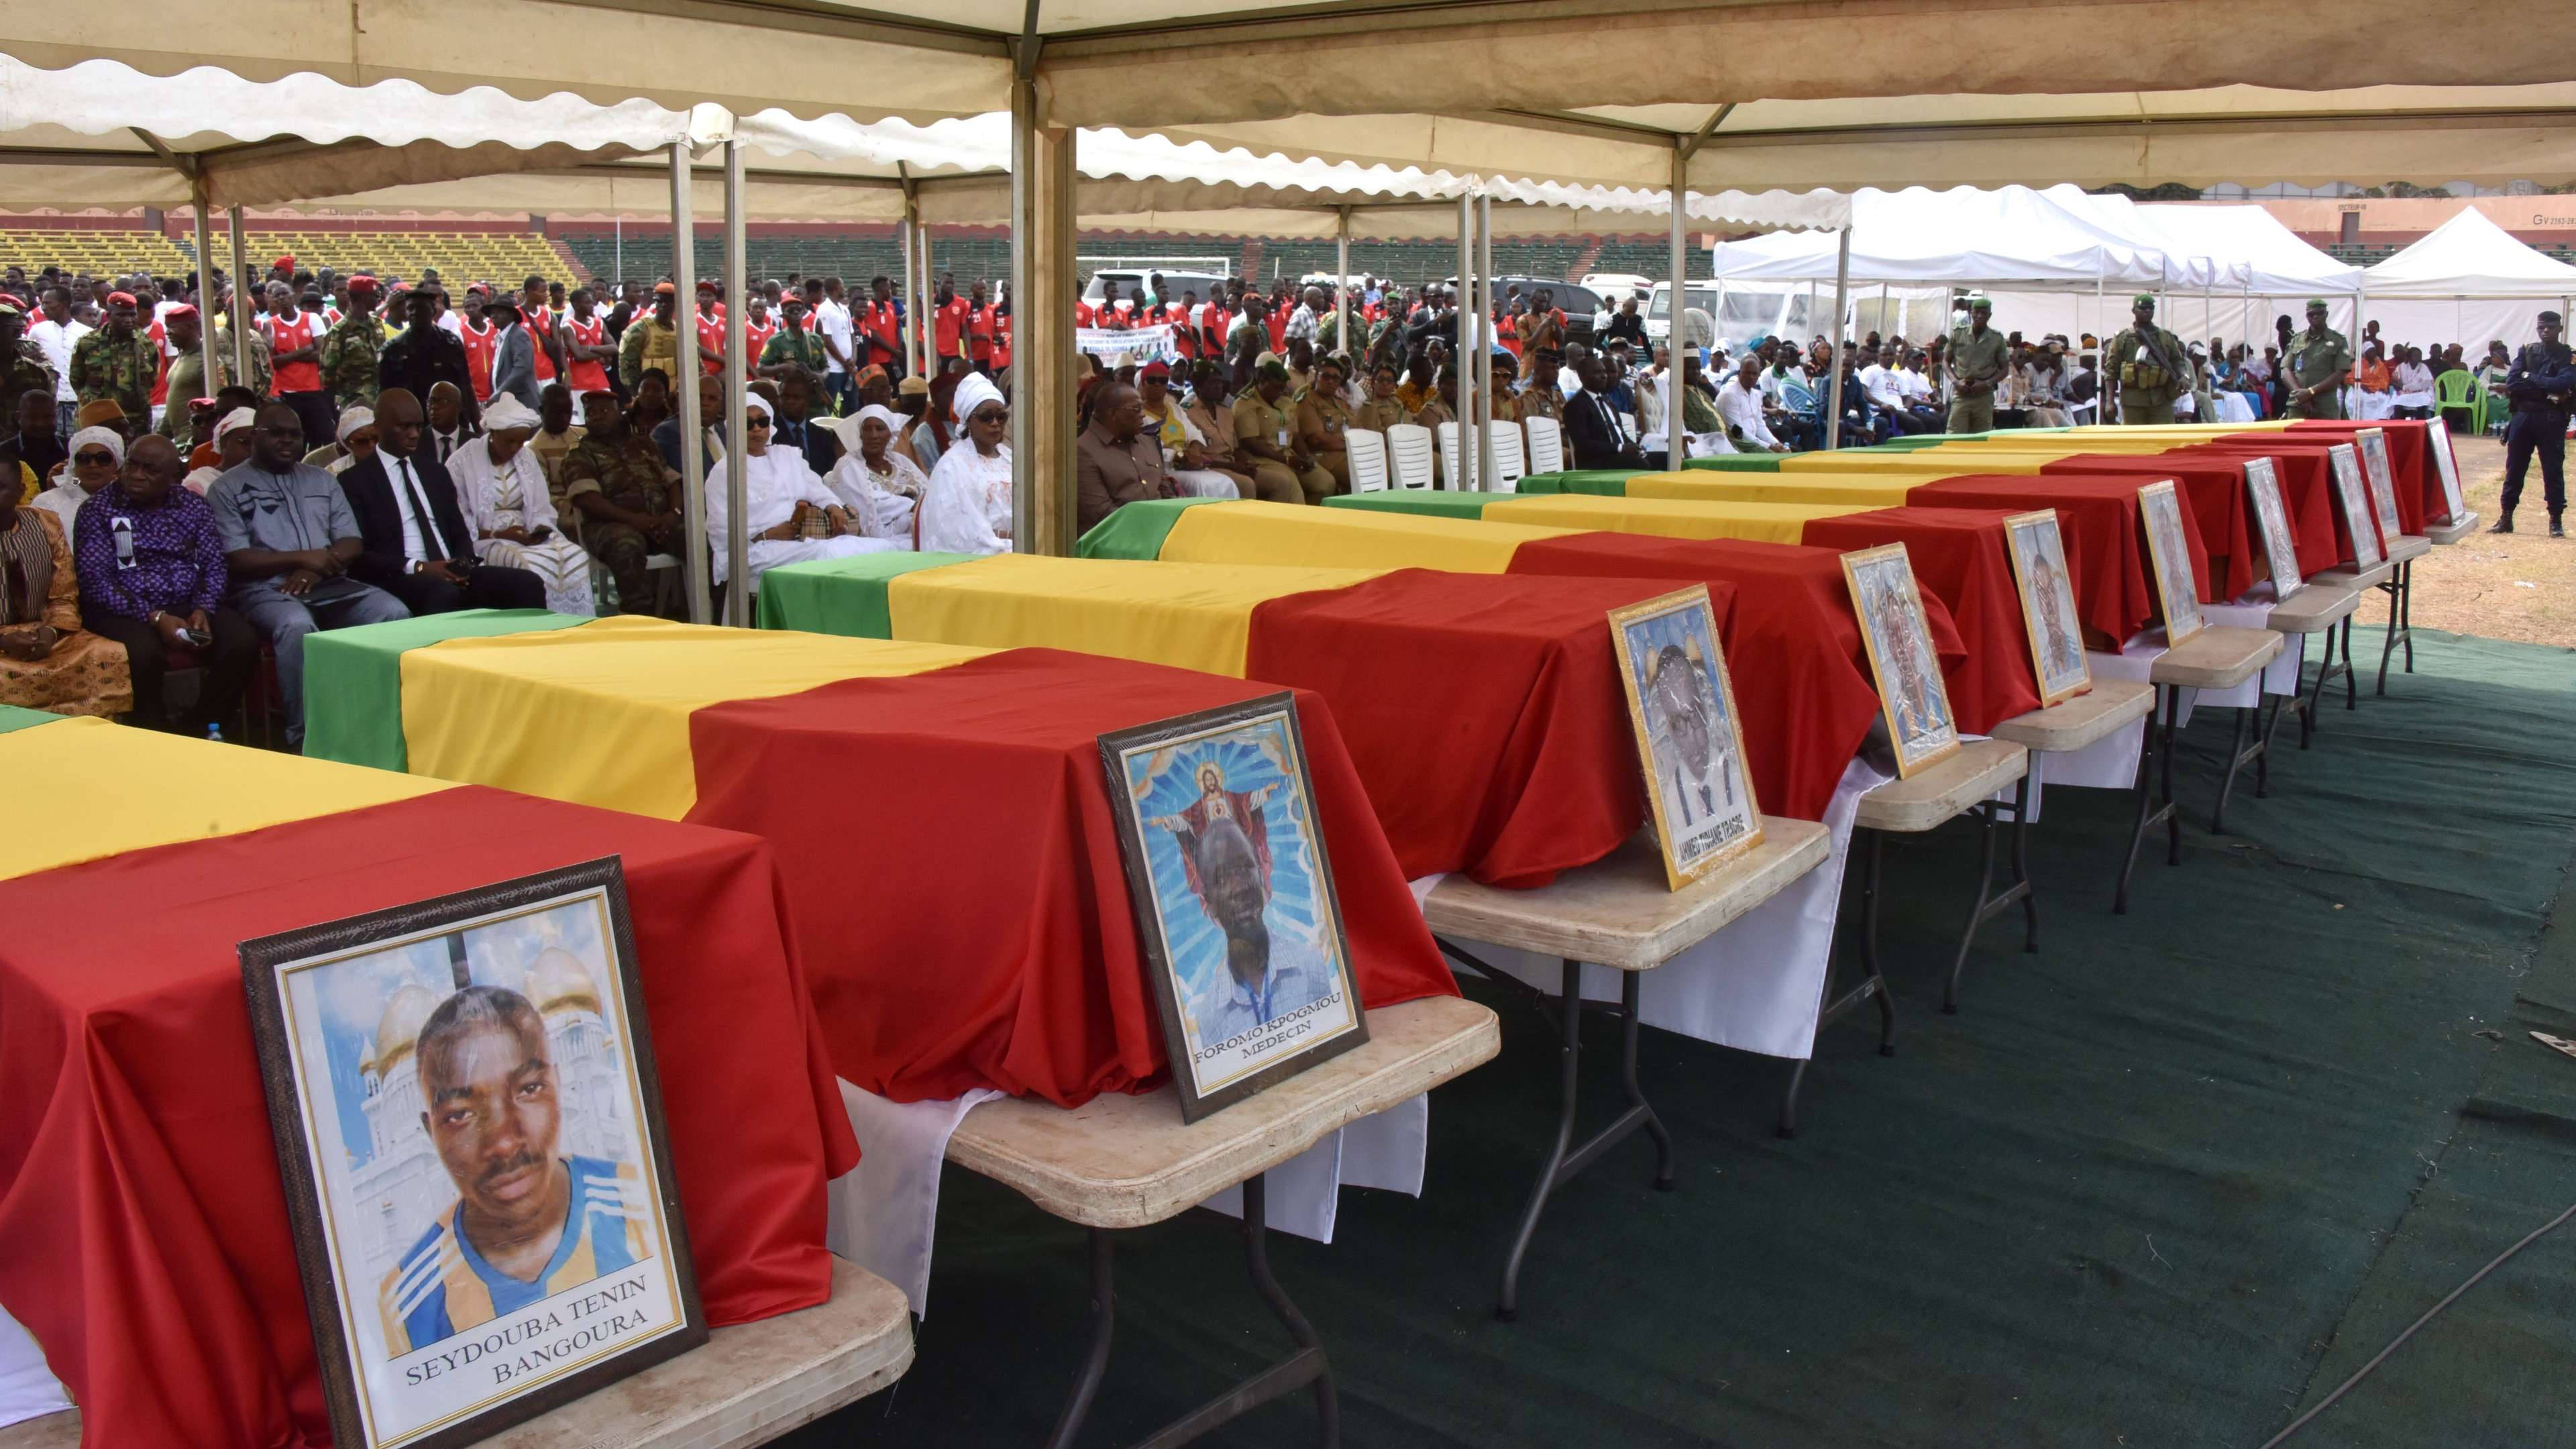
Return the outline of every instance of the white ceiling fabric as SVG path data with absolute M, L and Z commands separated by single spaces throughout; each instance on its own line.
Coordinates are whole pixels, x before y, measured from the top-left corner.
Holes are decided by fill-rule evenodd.
M 2092 216 L 2077 214 L 2040 192 L 2014 186 L 1996 191 L 1863 190 L 1855 196 L 1848 277 L 1856 285 L 1927 283 L 2077 288 L 2162 286 L 2169 267 L 2163 253 L 2140 239 L 2120 236 Z M 1795 232 L 1722 243 L 1714 249 L 1715 275 L 1727 279 L 1832 282 L 1837 273 L 1839 238 L 1829 234 Z

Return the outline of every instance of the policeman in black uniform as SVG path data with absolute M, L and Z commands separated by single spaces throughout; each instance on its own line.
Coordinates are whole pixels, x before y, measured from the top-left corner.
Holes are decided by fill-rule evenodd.
M 2537 320 L 2538 342 L 2525 345 L 2516 357 L 2504 383 L 2512 414 L 2506 434 L 2507 467 L 2500 500 L 2500 518 L 2488 531 L 2505 535 L 2514 532 L 2513 516 L 2534 451 L 2539 457 L 2551 537 L 2564 538 L 2563 517 L 2566 501 L 2563 471 L 2566 432 L 2576 397 L 2576 357 L 2560 339 L 2562 319 L 2558 312 L 2542 311 Z

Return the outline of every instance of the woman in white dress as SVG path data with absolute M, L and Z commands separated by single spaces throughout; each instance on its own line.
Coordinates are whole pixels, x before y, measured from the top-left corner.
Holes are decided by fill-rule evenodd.
M 746 557 L 754 590 L 766 570 L 784 564 L 899 550 L 893 541 L 862 536 L 854 516 L 793 449 L 771 447 L 772 415 L 768 400 L 755 393 L 746 395 L 745 436 L 739 453 L 731 453 L 708 472 L 705 483 L 713 579 L 721 585 L 729 579 L 731 470 L 741 464 L 745 491 Z
M 835 420 L 832 424 L 845 452 L 825 482 L 851 512 L 864 536 L 892 540 L 906 548 L 912 547 L 916 512 L 929 481 L 924 471 L 892 446 L 904 420 L 900 415 L 882 404 L 871 404 L 850 417 Z
M 552 612 L 583 616 L 595 615 L 589 554 L 565 534 L 551 501 L 541 465 L 525 446 L 541 424 L 538 415 L 514 397 L 501 392 L 484 411 L 485 436 L 461 443 L 446 462 L 460 507 L 481 557 L 491 565 L 528 569 L 543 581 L 547 608 Z
M 1011 551 L 1014 464 L 1007 441 L 1008 409 L 997 388 L 980 374 L 968 373 L 957 386 L 954 398 L 965 436 L 947 449 L 932 472 L 920 510 L 919 545 L 924 552 L 995 554 Z

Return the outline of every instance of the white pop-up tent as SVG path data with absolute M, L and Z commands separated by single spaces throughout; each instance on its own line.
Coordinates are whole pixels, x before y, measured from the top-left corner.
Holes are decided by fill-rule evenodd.
M 2286 313 L 2303 326 L 2305 301 L 2314 297 L 2328 301 L 2330 324 L 2349 333 L 2362 287 L 2362 268 L 2339 261 L 2297 237 L 2263 206 L 2250 204 L 2158 203 L 2139 206 L 2138 212 L 2205 252 L 2237 259 L 2250 273 L 2238 297 L 2216 296 L 2207 308 L 2195 310 L 2192 298 L 2173 298 L 2167 325 L 2186 336 L 2218 335 L 2259 344 L 2273 333 L 2273 318 Z
M 2576 268 L 2544 255 L 2509 235 L 2477 209 L 2464 206 L 2458 214 L 2413 244 L 2363 273 L 2364 321 L 2377 320 L 2384 339 L 2427 346 L 2458 341 L 2473 360 L 2490 340 L 2502 340 L 2511 348 L 2533 339 L 2536 314 L 2542 310 L 2567 311 L 2569 299 L 2576 298 Z

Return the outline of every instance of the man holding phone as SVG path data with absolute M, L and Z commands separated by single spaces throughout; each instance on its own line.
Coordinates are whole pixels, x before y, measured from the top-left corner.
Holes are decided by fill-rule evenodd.
M 232 717 L 259 659 L 259 637 L 244 615 L 222 604 L 230 583 L 223 550 L 207 501 L 179 484 L 183 464 L 176 445 L 163 436 L 146 435 L 131 447 L 116 478 L 84 500 L 75 519 L 75 558 L 85 627 L 126 647 L 137 724 L 201 736 Z M 181 720 L 170 720 L 163 697 L 166 671 L 198 662 L 207 670 L 195 704 Z

